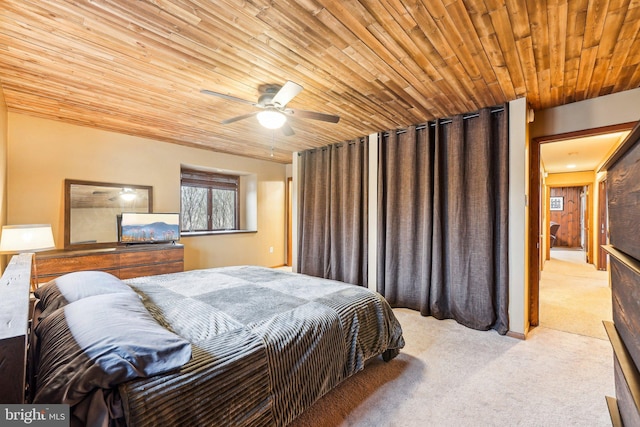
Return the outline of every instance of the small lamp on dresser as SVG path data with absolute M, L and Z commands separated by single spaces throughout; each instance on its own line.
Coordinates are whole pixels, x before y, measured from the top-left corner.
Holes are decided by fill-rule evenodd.
M 34 257 L 36 252 L 46 250 L 55 249 L 55 245 L 53 237 L 52 229 L 50 224 L 29 224 L 25 225 L 6 225 L 2 227 L 2 233 L 0 237 L 0 254 L 32 253 Z M 32 291 L 38 287 L 38 280 L 35 259 L 32 263 L 32 281 L 31 283 Z

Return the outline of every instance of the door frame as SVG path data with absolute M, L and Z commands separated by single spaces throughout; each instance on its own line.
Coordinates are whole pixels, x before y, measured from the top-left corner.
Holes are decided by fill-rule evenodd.
M 529 271 L 528 277 L 529 287 L 529 327 L 539 326 L 539 286 L 541 266 L 542 265 L 541 256 L 544 247 L 541 232 L 542 228 L 541 221 L 541 207 L 542 181 L 540 171 L 540 146 L 545 143 L 558 142 L 577 138 L 631 130 L 638 122 L 629 122 L 620 124 L 600 127 L 565 133 L 534 138 L 530 141 L 529 170 L 529 201 L 528 205 L 529 223 L 528 245 L 529 255 L 528 263 Z
M 285 193 L 286 215 L 286 266 L 292 266 L 292 258 L 293 250 L 292 245 L 293 211 L 292 207 L 293 201 L 293 180 L 291 176 L 287 178 Z
M 606 271 L 608 263 L 608 253 L 601 246 L 608 244 L 608 221 L 607 190 L 607 178 L 606 176 L 598 182 L 598 231 L 598 258 L 596 268 L 601 271 Z
M 585 192 L 584 197 L 584 206 L 581 206 L 581 213 L 583 222 L 581 225 L 581 233 L 585 234 L 584 252 L 586 257 L 585 259 L 586 263 L 593 264 L 594 254 L 593 234 L 591 224 L 592 212 L 595 211 L 595 206 L 592 205 L 593 183 L 589 183 L 588 185 L 584 185 L 583 188 Z

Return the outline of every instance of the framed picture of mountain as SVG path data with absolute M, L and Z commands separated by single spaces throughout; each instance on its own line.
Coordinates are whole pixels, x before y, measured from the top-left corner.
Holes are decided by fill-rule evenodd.
M 134 243 L 159 243 L 174 242 L 180 240 L 180 218 L 178 213 L 122 213 L 119 219 L 119 242 L 127 244 Z

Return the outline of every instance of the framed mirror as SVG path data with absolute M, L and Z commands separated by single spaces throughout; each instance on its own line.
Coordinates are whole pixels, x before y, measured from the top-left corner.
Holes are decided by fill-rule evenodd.
M 88 249 L 114 246 L 118 241 L 118 228 L 117 217 L 124 212 L 133 212 L 148 213 L 152 212 L 152 187 L 148 186 L 71 180 L 67 179 L 65 183 L 65 211 L 64 244 L 65 249 Z

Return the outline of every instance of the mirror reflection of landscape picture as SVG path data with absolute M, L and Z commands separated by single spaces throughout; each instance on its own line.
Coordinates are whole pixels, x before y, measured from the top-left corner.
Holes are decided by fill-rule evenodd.
M 120 224 L 120 243 L 149 243 L 178 241 L 180 237 L 180 230 L 179 226 L 180 222 L 178 213 L 122 213 Z

